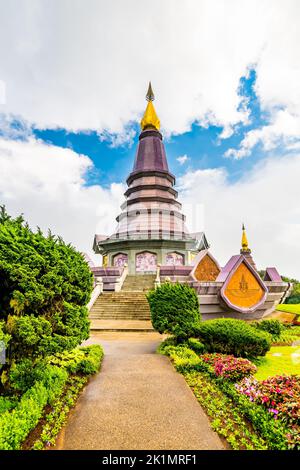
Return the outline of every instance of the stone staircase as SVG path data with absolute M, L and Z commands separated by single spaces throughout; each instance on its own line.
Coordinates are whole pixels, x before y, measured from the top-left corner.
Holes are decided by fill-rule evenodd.
M 91 321 L 91 330 L 112 331 L 153 331 L 150 319 L 150 309 L 145 293 L 154 287 L 155 275 L 127 275 L 121 291 L 117 292 L 103 292 L 96 300 L 90 312 L 89 317 Z
M 127 275 L 122 288 L 122 291 L 141 291 L 146 292 L 154 288 L 155 275 Z

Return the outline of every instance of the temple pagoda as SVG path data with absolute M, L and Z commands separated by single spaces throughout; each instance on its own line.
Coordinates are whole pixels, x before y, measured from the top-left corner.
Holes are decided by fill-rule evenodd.
M 208 249 L 208 242 L 203 232 L 189 233 L 185 224 L 185 216 L 181 210 L 182 206 L 178 199 L 178 192 L 174 189 L 175 177 L 169 170 L 163 139 L 160 129 L 160 122 L 154 107 L 154 94 L 150 82 L 146 98 L 148 103 L 141 121 L 141 131 L 133 168 L 127 179 L 127 189 L 124 195 L 125 200 L 121 207 L 121 212 L 116 219 L 118 224 L 114 233 L 108 237 L 95 234 L 93 247 L 95 252 L 103 256 L 103 267 L 122 267 L 127 264 L 129 274 L 145 274 L 155 272 L 158 265 L 182 266 L 191 264 L 193 258 L 202 250 Z

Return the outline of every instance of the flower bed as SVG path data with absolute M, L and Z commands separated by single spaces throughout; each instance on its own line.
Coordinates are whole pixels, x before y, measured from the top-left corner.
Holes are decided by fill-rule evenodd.
M 236 389 L 241 393 L 248 397 L 250 401 L 263 405 L 275 419 L 279 418 L 288 425 L 290 431 L 287 436 L 290 448 L 300 448 L 300 375 L 292 375 L 290 376 L 283 375 L 276 376 L 260 382 L 253 378 L 245 378 L 240 384 L 236 384 Z
M 261 448 L 282 450 L 289 449 L 300 449 L 300 397 L 299 376 L 282 378 L 278 381 L 276 376 L 260 383 L 251 376 L 256 372 L 256 367 L 248 360 L 222 354 L 197 354 L 185 345 L 175 346 L 169 344 L 158 349 L 165 354 L 169 355 L 176 369 L 183 374 L 198 400 L 213 420 L 212 425 L 215 430 L 226 439 L 232 448 L 239 449 Z M 230 406 L 231 410 L 220 411 L 222 405 Z M 245 432 L 248 426 L 249 433 Z
M 257 371 L 257 367 L 250 361 L 246 359 L 242 358 L 237 358 L 231 355 L 213 354 L 207 354 L 200 356 L 203 361 L 213 366 L 215 375 L 231 381 L 236 382 L 241 380 L 245 377 L 248 377 L 252 375 Z

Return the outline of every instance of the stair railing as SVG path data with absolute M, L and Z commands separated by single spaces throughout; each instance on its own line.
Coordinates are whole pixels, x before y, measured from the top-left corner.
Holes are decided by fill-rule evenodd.
M 103 291 L 103 282 L 102 277 L 95 277 L 95 286 L 92 292 L 90 301 L 89 302 L 87 305 L 88 311 L 90 311 L 98 297 L 100 296 Z
M 128 273 L 128 266 L 125 262 L 124 267 L 121 276 L 116 280 L 115 289 L 116 292 L 119 292 L 122 288 L 122 286 L 125 280 Z

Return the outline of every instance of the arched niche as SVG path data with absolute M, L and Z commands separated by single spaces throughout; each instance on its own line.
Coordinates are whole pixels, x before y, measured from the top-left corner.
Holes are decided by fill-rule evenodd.
M 184 264 L 184 256 L 182 253 L 174 251 L 175 252 L 170 252 L 166 254 L 166 265 L 177 266 L 183 266 Z
M 125 264 L 128 264 L 128 255 L 125 253 L 120 252 L 113 256 L 113 266 L 116 267 L 124 267 Z
M 141 252 L 136 254 L 136 272 L 155 272 L 157 267 L 157 254 L 153 252 L 147 251 L 143 251 Z

